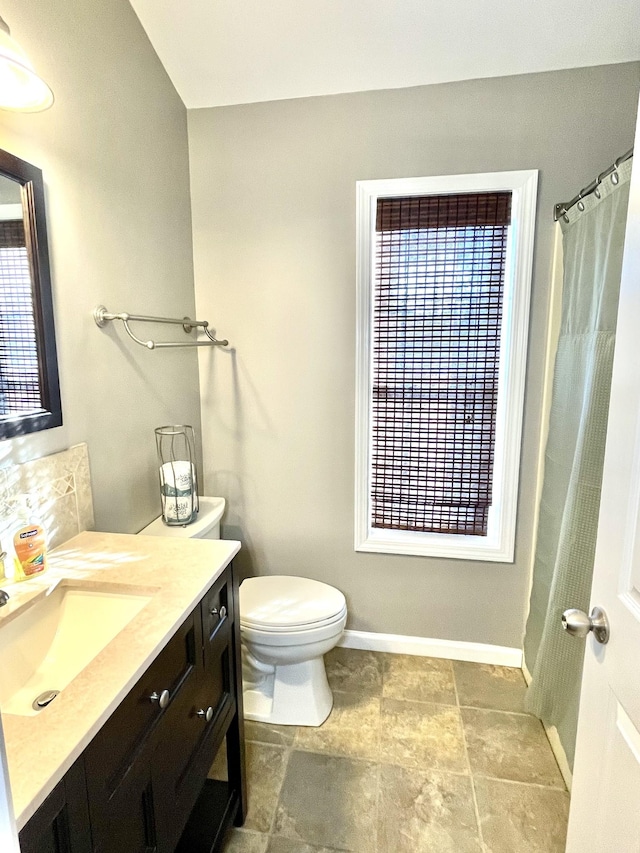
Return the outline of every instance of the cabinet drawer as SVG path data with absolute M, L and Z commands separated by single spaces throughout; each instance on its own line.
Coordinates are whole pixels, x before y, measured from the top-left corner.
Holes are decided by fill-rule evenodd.
M 159 721 L 168 711 L 183 691 L 187 692 L 191 683 L 195 684 L 202 645 L 200 620 L 197 611 L 187 618 L 174 636 L 113 714 L 87 749 L 87 780 L 90 795 L 94 794 L 101 799 L 113 793 L 137 755 L 144 747 Z M 169 704 L 164 709 L 160 707 L 160 697 L 165 690 L 169 692 Z
M 227 629 L 234 620 L 232 587 L 230 570 L 226 569 L 204 597 L 201 604 L 202 610 L 202 620 L 205 644 L 212 641 L 219 631 Z

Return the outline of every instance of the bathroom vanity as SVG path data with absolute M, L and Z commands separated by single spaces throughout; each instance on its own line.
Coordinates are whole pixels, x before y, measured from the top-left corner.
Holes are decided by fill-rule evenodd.
M 144 592 L 148 602 L 47 707 L 35 714 L 2 714 L 22 853 L 208 853 L 217 850 L 231 821 L 242 824 L 246 810 L 237 581 L 230 561 L 240 546 L 235 542 L 156 539 L 152 537 L 83 533 L 53 554 L 50 576 L 38 580 L 43 590 L 29 589 L 32 596 L 43 595 L 56 576 L 86 588 Z M 220 745 L 227 740 L 228 783 L 206 779 Z M 0 615 L 0 641 L 4 622 L 12 613 Z M 12 599 L 10 605 L 17 612 L 22 602 Z

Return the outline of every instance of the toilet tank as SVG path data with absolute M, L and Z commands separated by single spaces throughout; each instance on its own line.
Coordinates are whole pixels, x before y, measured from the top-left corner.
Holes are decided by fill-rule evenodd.
M 220 539 L 220 523 L 226 504 L 225 499 L 220 497 L 199 497 L 199 511 L 196 521 L 184 526 L 171 526 L 164 524 L 161 515 L 138 533 L 144 535 L 161 536 L 182 538 Z

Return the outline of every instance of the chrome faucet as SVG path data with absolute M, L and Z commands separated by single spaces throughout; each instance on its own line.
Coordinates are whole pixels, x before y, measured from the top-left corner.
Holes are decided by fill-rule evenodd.
M 2 589 L 0 589 L 0 607 L 4 607 L 7 602 L 11 597 L 8 592 L 6 592 Z M 4 559 L 7 555 L 7 553 L 0 544 L 0 565 Z
M 5 590 L 0 589 L 0 607 L 6 605 L 10 598 L 9 594 Z M 0 545 L 0 564 L 7 555 L 7 551 L 1 550 L 1 546 Z

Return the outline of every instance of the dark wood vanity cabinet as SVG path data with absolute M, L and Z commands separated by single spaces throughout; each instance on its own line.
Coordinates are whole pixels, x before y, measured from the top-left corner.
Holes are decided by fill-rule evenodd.
M 91 853 L 92 847 L 85 782 L 84 763 L 81 757 L 72 767 L 49 795 L 42 805 L 20 833 L 20 843 L 21 853 Z
M 89 745 L 74 769 L 84 777 L 86 810 L 90 832 L 90 847 L 85 839 L 56 846 L 45 839 L 39 846 L 34 836 L 42 837 L 41 825 L 46 802 L 20 833 L 22 849 L 31 853 L 173 853 L 181 848 L 193 853 L 209 853 L 216 849 L 230 821 L 242 824 L 246 810 L 239 626 L 237 619 L 237 586 L 231 568 L 227 567 Z M 229 784 L 211 783 L 205 777 L 225 736 L 227 741 Z

